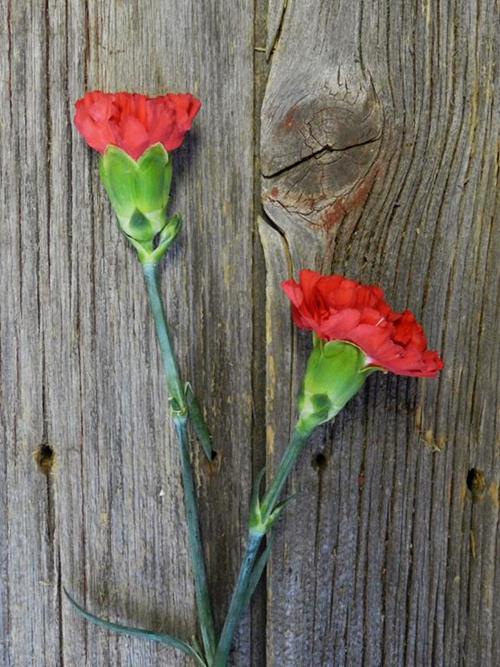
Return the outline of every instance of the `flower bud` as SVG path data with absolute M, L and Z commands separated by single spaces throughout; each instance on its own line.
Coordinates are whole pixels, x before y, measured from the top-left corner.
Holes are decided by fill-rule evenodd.
M 141 244 L 150 244 L 165 227 L 167 223 L 166 211 L 169 197 L 172 174 L 172 164 L 169 154 L 159 142 L 145 151 L 137 161 L 121 149 L 113 145 L 108 146 L 100 161 L 100 176 L 118 219 L 120 228 L 130 239 Z
M 354 345 L 343 341 L 325 341 L 315 336 L 314 348 L 309 358 L 301 392 L 299 397 L 300 423 L 307 429 L 311 429 L 334 418 L 351 398 L 361 389 L 368 375 L 376 369 L 372 367 L 366 367 L 367 359 L 363 351 Z

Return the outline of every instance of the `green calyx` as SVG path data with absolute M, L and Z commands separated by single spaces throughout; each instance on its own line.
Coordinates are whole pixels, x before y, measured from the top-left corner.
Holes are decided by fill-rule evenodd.
M 357 394 L 362 387 L 368 375 L 376 369 L 366 366 L 367 358 L 363 351 L 353 344 L 343 341 L 325 341 L 315 336 L 314 348 L 309 358 L 299 399 L 299 422 L 304 430 L 311 429 L 334 418 L 351 398 Z
M 166 251 L 179 231 L 181 222 L 178 216 L 168 219 L 166 215 L 172 179 L 172 162 L 169 154 L 161 144 L 156 144 L 143 153 L 137 161 L 116 146 L 110 145 L 102 156 L 100 163 L 100 176 L 117 217 L 120 228 L 138 251 L 140 260 L 157 263 Z

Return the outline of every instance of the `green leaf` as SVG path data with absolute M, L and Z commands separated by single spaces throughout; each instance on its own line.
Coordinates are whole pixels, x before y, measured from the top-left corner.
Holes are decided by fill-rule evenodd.
M 212 438 L 204 419 L 198 402 L 189 383 L 186 383 L 185 388 L 185 394 L 188 407 L 188 416 L 191 423 L 208 461 L 213 461 L 214 457 L 214 451 L 212 445 Z
M 180 215 L 176 214 L 171 218 L 163 228 L 159 236 L 158 243 L 156 247 L 147 260 L 148 261 L 155 264 L 159 263 L 177 237 L 182 227 L 182 219 Z
M 264 525 L 260 500 L 260 489 L 263 478 L 265 474 L 265 466 L 258 474 L 254 483 L 251 501 L 250 504 L 250 510 L 249 523 L 250 531 L 254 533 L 259 533 L 265 534 L 266 530 Z
M 96 625 L 117 633 L 148 640 L 155 641 L 179 650 L 195 660 L 196 664 L 200 667 L 207 667 L 205 660 L 191 645 L 184 641 L 169 635 L 156 633 L 145 629 L 125 626 L 104 620 L 90 613 L 82 607 L 73 599 L 65 588 L 63 588 L 64 593 L 69 601 L 75 609 L 83 618 Z
M 169 246 L 177 237 L 179 233 L 182 228 L 183 222 L 182 218 L 180 214 L 175 214 L 168 220 L 166 224 L 163 228 L 159 237 L 160 243 L 168 243 Z

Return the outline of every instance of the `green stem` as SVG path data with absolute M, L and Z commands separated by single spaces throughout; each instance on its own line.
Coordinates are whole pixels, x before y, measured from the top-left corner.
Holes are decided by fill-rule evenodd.
M 250 531 L 245 553 L 219 642 L 212 667 L 226 667 L 228 660 L 234 633 L 249 601 L 248 591 L 251 581 L 259 548 L 264 537 L 264 533 Z M 293 433 L 290 441 L 284 453 L 275 476 L 261 506 L 263 516 L 269 515 L 276 506 L 287 479 L 302 451 L 312 431 L 304 429 L 299 421 Z
M 161 294 L 158 287 L 157 264 L 146 263 L 142 265 L 146 282 L 150 305 L 156 327 L 157 336 L 163 361 L 171 406 L 174 413 L 187 414 L 187 409 L 184 388 L 181 380 L 180 373 L 169 332 Z
M 210 663 L 215 651 L 216 640 L 209 593 L 208 589 L 200 527 L 193 476 L 187 443 L 186 417 L 175 417 L 174 420 L 180 448 L 182 473 L 188 530 L 191 551 L 199 618 L 206 657 Z
M 235 630 L 245 610 L 246 605 L 248 601 L 247 591 L 260 545 L 264 537 L 264 534 L 249 533 L 248 540 L 244 557 L 226 618 L 213 663 L 213 667 L 226 667 Z
M 273 480 L 268 489 L 261 506 L 262 514 L 265 515 L 271 513 L 276 506 L 278 502 L 289 475 L 296 463 L 308 439 L 312 432 L 310 429 L 304 429 L 299 421 L 295 428 L 289 443 L 283 455 Z
M 144 263 L 143 268 L 150 304 L 156 327 L 157 335 L 166 375 L 169 397 L 179 444 L 188 530 L 195 584 L 195 589 L 198 615 L 205 652 L 209 663 L 214 655 L 216 643 L 214 624 L 210 601 L 197 505 L 195 487 L 187 443 L 186 421 L 189 414 L 189 408 L 169 332 L 162 299 L 158 285 L 156 264 Z M 199 410 L 196 416 L 198 423 L 203 419 Z M 209 432 L 205 424 L 205 432 Z

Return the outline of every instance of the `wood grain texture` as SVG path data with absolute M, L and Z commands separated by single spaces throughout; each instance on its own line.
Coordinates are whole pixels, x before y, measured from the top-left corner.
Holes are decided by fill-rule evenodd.
M 193 589 L 187 551 L 177 449 L 169 418 L 164 380 L 138 261 L 119 233 L 98 178 L 98 161 L 71 125 L 72 103 L 90 88 L 135 90 L 157 95 L 167 89 L 192 91 L 203 100 L 204 108 L 183 149 L 177 152 L 172 210 L 181 212 L 186 222 L 182 238 L 164 265 L 162 285 L 184 375 L 191 380 L 206 409 L 219 455 L 216 464 L 207 467 L 197 449 L 195 458 L 212 587 L 221 623 L 241 554 L 251 479 L 251 395 L 252 293 L 247 287 L 252 269 L 253 226 L 253 3 L 238 0 L 224 6 L 219 2 L 152 1 L 146 2 L 27 2 L 2 1 L 2 122 L 2 354 L 1 540 L 0 551 L 0 664 L 5 665 L 185 665 L 189 661 L 171 650 L 103 632 L 82 622 L 61 598 L 62 582 L 92 611 L 122 622 L 172 631 L 189 638 L 195 627 Z M 40 472 L 32 454 L 43 442 L 53 448 L 56 460 L 49 475 Z M 250 665 L 249 621 L 242 628 L 234 664 Z
M 285 276 L 307 266 L 382 284 L 395 307 L 410 306 L 423 321 L 432 345 L 443 352 L 447 368 L 437 381 L 420 381 L 376 375 L 333 425 L 318 433 L 289 484 L 289 492 L 299 492 L 299 499 L 287 509 L 268 574 L 267 665 L 498 665 L 500 647 L 495 629 L 499 623 L 499 449 L 495 425 L 498 375 L 497 296 L 498 266 L 498 219 L 494 218 L 498 168 L 497 144 L 499 124 L 494 65 L 499 47 L 491 20 L 495 11 L 494 2 L 298 2 L 270 2 L 268 53 L 272 59 L 262 112 L 262 199 L 266 217 L 260 228 L 267 264 L 267 449 L 271 468 L 285 444 L 290 416 L 294 416 L 297 385 L 310 344 L 309 337 L 291 329 L 288 305 L 277 284 Z
M 168 415 L 164 382 L 139 265 L 117 230 L 97 173 L 97 160 L 71 126 L 72 104 L 87 89 L 191 90 L 205 105 L 184 147 L 177 152 L 172 210 L 183 213 L 186 230 L 163 266 L 162 285 L 182 367 L 205 406 L 218 451 L 217 463 L 208 466 L 195 446 L 195 463 L 212 589 L 220 625 L 241 557 L 252 477 L 266 459 L 272 471 L 295 416 L 295 399 L 310 340 L 294 329 L 278 282 L 307 265 L 381 283 L 395 307 L 411 307 L 425 324 L 432 345 L 442 351 L 448 367 L 437 382 L 375 375 L 335 424 L 317 432 L 287 490 L 299 494 L 279 525 L 274 555 L 254 610 L 242 623 L 232 661 L 237 667 L 311 667 L 428 665 L 493 667 L 500 663 L 500 607 L 499 454 L 495 418 L 498 375 L 497 286 L 499 260 L 495 194 L 498 176 L 498 77 L 493 0 L 386 2 L 379 0 L 149 0 L 140 3 L 117 0 L 0 0 L 0 94 L 0 151 L 2 222 L 0 229 L 0 665 L 15 666 L 187 665 L 189 661 L 169 649 L 108 634 L 80 621 L 60 596 L 63 583 L 91 610 L 116 620 L 189 635 L 196 625 L 176 446 Z

